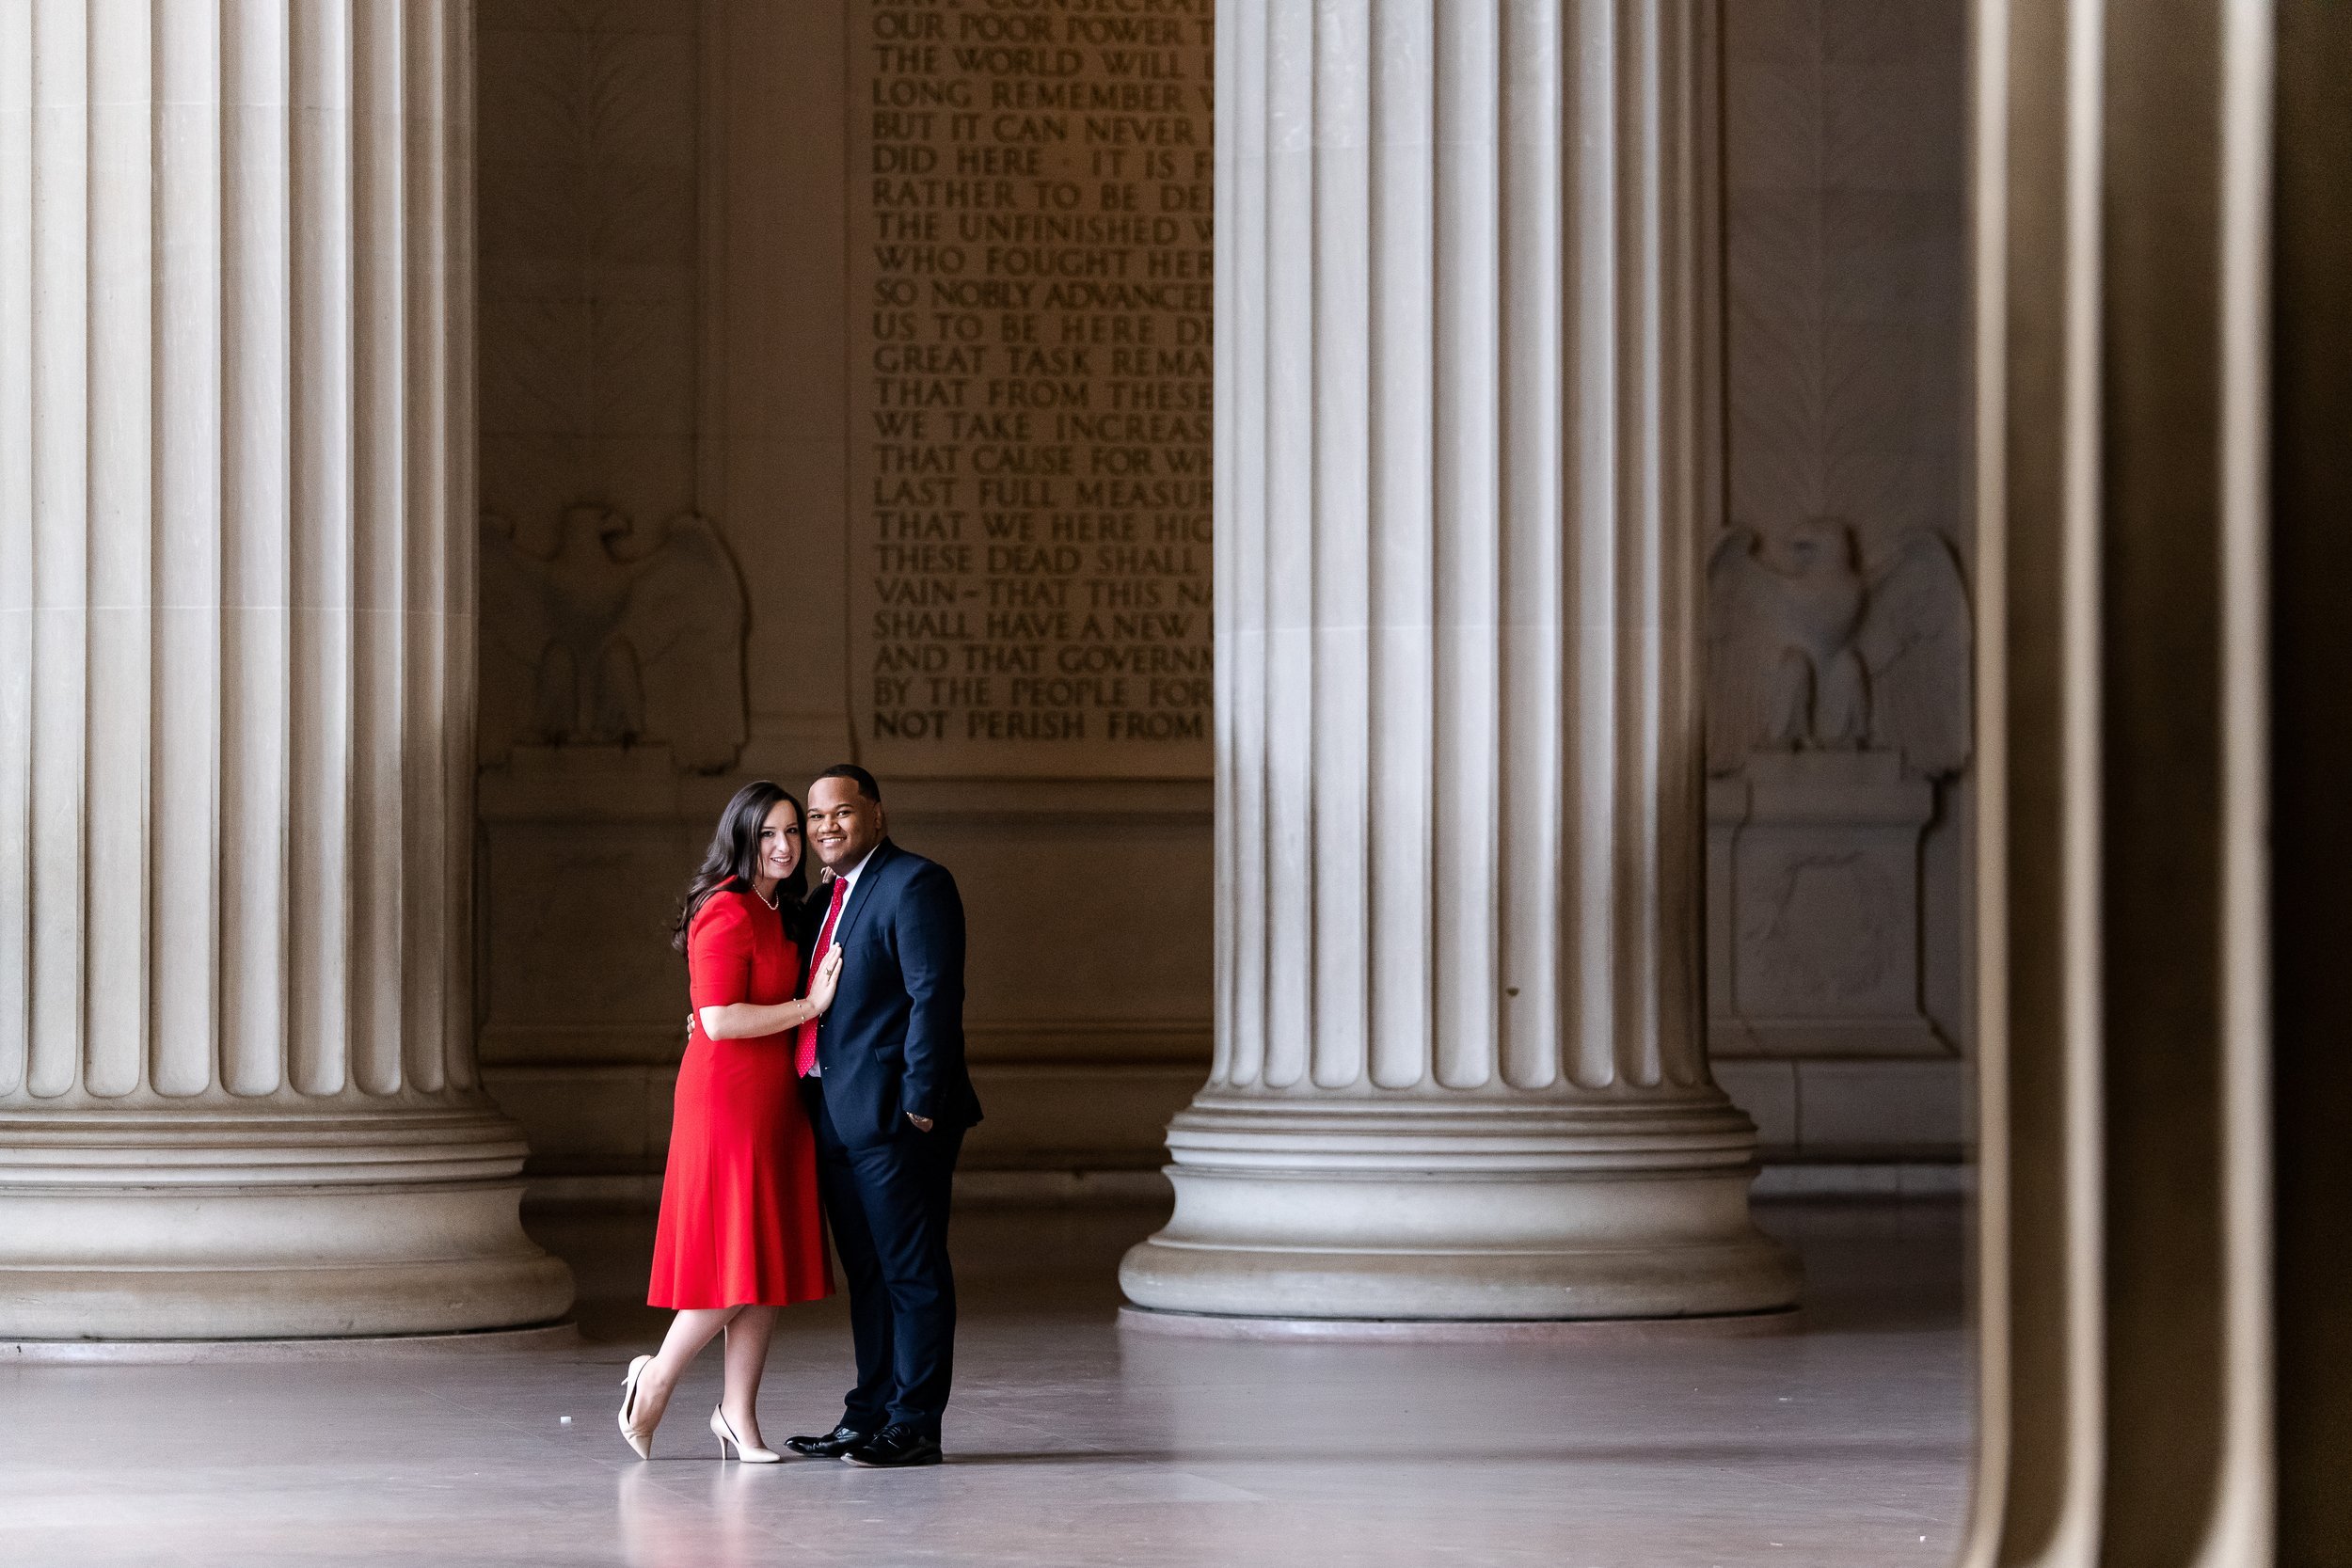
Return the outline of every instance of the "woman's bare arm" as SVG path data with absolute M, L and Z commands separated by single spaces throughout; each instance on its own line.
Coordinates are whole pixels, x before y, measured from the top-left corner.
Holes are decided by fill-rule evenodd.
M 819 1015 L 808 1000 L 797 1000 L 768 1006 L 742 1003 L 703 1007 L 697 1010 L 705 1035 L 711 1039 L 751 1038 L 778 1034 L 796 1028 Z
M 784 1033 L 818 1018 L 830 1006 L 837 987 L 843 952 L 837 945 L 830 950 L 811 979 L 808 997 L 778 1004 L 763 1005 L 740 1003 L 706 1006 L 697 1010 L 706 1037 L 711 1039 L 754 1038 Z

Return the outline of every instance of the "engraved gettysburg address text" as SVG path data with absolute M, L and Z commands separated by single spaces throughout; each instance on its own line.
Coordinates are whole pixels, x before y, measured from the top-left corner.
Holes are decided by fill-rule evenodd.
M 851 290 L 851 672 L 864 750 L 893 771 L 1193 776 L 1209 768 L 1211 667 L 1212 8 L 1204 0 L 866 0 L 852 12 Z

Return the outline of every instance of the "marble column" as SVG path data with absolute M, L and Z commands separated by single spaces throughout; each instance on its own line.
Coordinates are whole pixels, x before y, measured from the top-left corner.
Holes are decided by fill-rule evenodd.
M 1712 498 L 1712 7 L 1704 0 L 1274 0 L 1218 11 L 1217 271 L 1218 1038 L 1211 1081 L 1168 1131 L 1177 1209 L 1167 1228 L 1128 1254 L 1120 1279 L 1137 1307 L 1193 1313 L 1347 1319 L 1578 1319 L 1754 1313 L 1794 1304 L 1797 1266 L 1750 1221 L 1755 1128 L 1708 1079 L 1699 987 L 1702 846 L 1696 548 Z
M 469 892 L 472 752 L 471 7 L 463 0 L 25 0 L 0 9 L 0 1338 L 183 1338 L 342 1335 L 470 1329 L 549 1320 L 569 1306 L 569 1275 L 518 1227 L 522 1139 L 476 1085 L 471 1038 Z
M 1980 1197 L 1977 1217 L 1978 1447 L 1967 1568 L 2086 1568 L 2092 1563 L 2295 1564 L 2352 1561 L 2352 1259 L 2343 1236 L 2352 1180 L 2352 1059 L 2344 1049 L 2351 749 L 2343 717 L 2352 650 L 2345 603 L 2352 343 L 2343 238 L 2352 223 L 2352 16 L 2339 8 L 2204 0 L 1980 4 L 1976 10 L 1978 475 L 1987 747 L 1979 864 Z

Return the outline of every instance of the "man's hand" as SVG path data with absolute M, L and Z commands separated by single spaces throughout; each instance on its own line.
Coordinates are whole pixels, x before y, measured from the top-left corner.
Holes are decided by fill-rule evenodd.
M 935 1124 L 932 1118 L 918 1116 L 908 1112 L 908 1119 L 918 1131 L 928 1133 L 933 1130 Z

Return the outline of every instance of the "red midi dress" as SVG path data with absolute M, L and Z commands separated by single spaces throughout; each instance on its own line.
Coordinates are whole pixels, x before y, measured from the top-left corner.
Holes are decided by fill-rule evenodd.
M 705 1035 L 699 1009 L 740 1002 L 774 1006 L 799 995 L 799 956 L 776 911 L 737 881 L 709 895 L 690 925 L 688 952 L 694 1021 L 675 1089 L 673 1123 L 648 1295 L 649 1306 L 675 1308 L 716 1308 L 742 1305 L 781 1306 L 824 1297 L 832 1291 L 811 1133 L 797 1088 L 794 1033 L 714 1041 Z

